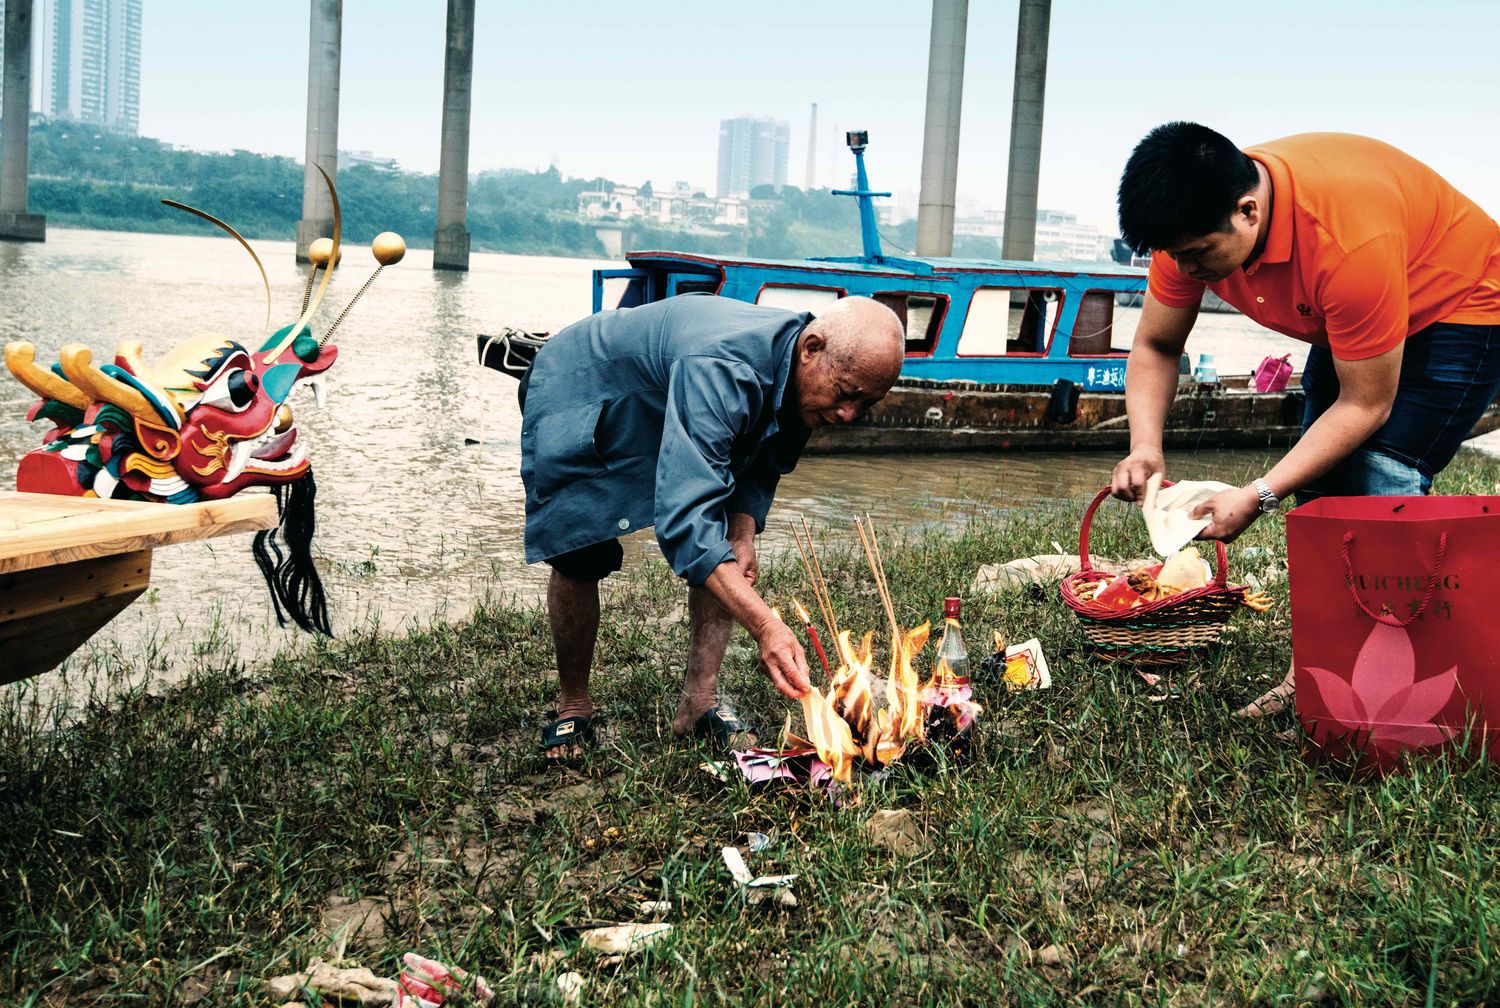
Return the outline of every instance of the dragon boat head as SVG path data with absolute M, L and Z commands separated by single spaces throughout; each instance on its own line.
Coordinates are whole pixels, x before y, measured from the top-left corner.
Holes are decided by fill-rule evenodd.
M 29 420 L 50 420 L 54 425 L 41 446 L 22 457 L 16 487 L 22 491 L 179 503 L 227 498 L 249 487 L 275 487 L 301 480 L 310 469 L 309 451 L 298 427 L 291 399 L 298 387 L 310 387 L 317 405 L 323 405 L 325 374 L 337 359 L 338 348 L 327 342 L 338 321 L 318 340 L 308 326 L 339 256 L 336 237 L 315 242 L 309 254 L 314 266 L 300 319 L 249 345 L 225 336 L 205 334 L 186 339 L 149 365 L 137 340 L 119 343 L 112 363 L 97 364 L 87 346 L 65 345 L 51 368 L 38 366 L 31 343 L 13 342 L 3 352 L 10 371 L 40 398 L 27 415 Z M 379 270 L 403 258 L 405 247 L 399 236 L 385 232 L 372 245 Z M 317 299 L 309 297 L 320 266 L 325 271 Z
M 77 343 L 63 347 L 53 369 L 38 367 L 30 343 L 11 343 L 4 351 L 9 369 L 43 398 L 27 414 L 30 420 L 49 419 L 55 424 L 42 445 L 22 458 L 16 486 L 23 491 L 180 503 L 226 498 L 249 487 L 282 485 L 300 479 L 311 466 L 306 444 L 300 440 L 290 395 L 300 386 L 309 386 L 321 405 L 323 375 L 337 358 L 337 346 L 321 345 L 304 330 L 291 339 L 293 326 L 286 326 L 253 352 L 233 339 L 210 335 L 186 339 L 153 365 L 143 363 L 140 343 L 129 340 L 118 345 L 113 363 L 96 365 L 88 348 Z
M 324 376 L 339 354 L 329 339 L 381 269 L 402 259 L 406 243 L 391 231 L 376 236 L 371 247 L 378 268 L 321 337 L 316 338 L 310 326 L 339 260 L 340 211 L 332 180 L 323 173 L 333 204 L 333 235 L 311 243 L 307 254 L 312 266 L 298 319 L 270 334 L 271 292 L 263 264 L 249 244 L 230 226 L 203 212 L 169 200 L 163 202 L 212 222 L 238 240 L 258 266 L 266 294 L 266 315 L 258 337 L 245 341 L 208 334 L 188 338 L 148 365 L 140 341 L 121 341 L 111 363 L 98 364 L 87 346 L 76 343 L 61 347 L 56 364 L 40 366 L 32 343 L 15 341 L 4 348 L 6 367 L 41 400 L 31 407 L 27 419 L 52 422 L 41 446 L 22 456 L 16 480 L 19 491 L 179 504 L 227 498 L 248 488 L 266 487 L 276 492 L 281 527 L 256 534 L 253 549 L 271 592 L 279 623 L 289 619 L 306 630 L 330 633 L 326 603 L 311 552 L 315 488 L 306 444 L 301 437 L 290 399 L 297 387 L 310 386 L 317 404 L 322 405 Z

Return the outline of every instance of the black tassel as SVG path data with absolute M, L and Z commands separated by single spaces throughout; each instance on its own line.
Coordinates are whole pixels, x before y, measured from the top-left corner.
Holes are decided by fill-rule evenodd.
M 280 521 L 279 528 L 260 532 L 254 537 L 253 550 L 256 561 L 267 581 L 279 625 L 285 626 L 288 619 L 305 631 L 332 636 L 324 590 L 312 558 L 311 545 L 315 530 L 315 511 L 316 485 L 310 468 L 299 480 L 274 487 Z

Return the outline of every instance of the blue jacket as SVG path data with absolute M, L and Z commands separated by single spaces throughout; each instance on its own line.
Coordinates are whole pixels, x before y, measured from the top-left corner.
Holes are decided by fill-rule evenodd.
M 813 316 L 694 293 L 638 307 L 597 313 L 556 333 L 538 353 L 524 389 L 521 474 L 526 490 L 526 560 L 533 563 L 653 525 L 667 563 L 691 584 L 701 585 L 718 565 L 734 558 L 727 539 L 729 513 L 745 513 L 762 529 L 780 477 L 793 469 L 809 435 L 791 401 L 782 409 L 798 336 Z

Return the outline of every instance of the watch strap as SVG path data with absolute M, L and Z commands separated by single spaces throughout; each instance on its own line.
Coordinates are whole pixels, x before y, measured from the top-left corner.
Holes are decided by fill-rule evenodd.
M 1278 509 L 1280 501 L 1263 478 L 1256 478 L 1251 482 L 1259 497 L 1259 510 L 1263 513 L 1271 513 Z

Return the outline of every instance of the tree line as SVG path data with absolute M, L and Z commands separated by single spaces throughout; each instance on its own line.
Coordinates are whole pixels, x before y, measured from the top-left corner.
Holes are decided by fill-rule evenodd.
M 193 205 L 226 221 L 249 238 L 291 240 L 301 215 L 303 167 L 297 159 L 239 150 L 228 153 L 191 151 L 152 138 L 118 135 L 79 123 L 52 121 L 33 124 L 30 135 L 30 208 L 56 226 L 173 233 L 199 233 L 204 224 L 159 202 L 166 197 Z M 751 192 L 750 227 L 669 227 L 636 219 L 621 224 L 625 248 L 781 258 L 859 254 L 860 236 L 855 201 L 825 192 L 763 186 Z M 594 228 L 576 217 L 579 192 L 613 184 L 603 179 L 566 179 L 552 166 L 544 171 L 503 170 L 481 173 L 470 180 L 467 224 L 473 249 L 521 254 L 604 257 Z M 366 243 L 382 230 L 398 231 L 414 247 L 430 247 L 437 211 L 438 175 L 354 165 L 337 172 L 344 236 L 352 243 Z M 991 239 L 960 239 L 955 255 L 994 256 L 999 250 Z M 914 224 L 886 229 L 889 255 L 912 247 Z

